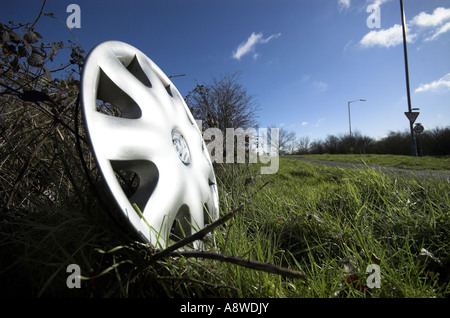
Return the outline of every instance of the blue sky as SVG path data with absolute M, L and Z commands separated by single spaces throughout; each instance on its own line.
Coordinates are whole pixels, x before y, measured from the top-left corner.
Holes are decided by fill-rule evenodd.
M 133 45 L 148 55 L 168 75 L 187 74 L 172 80 L 182 95 L 186 95 L 195 85 L 210 82 L 212 78 L 237 71 L 241 72 L 240 83 L 254 96 L 260 107 L 258 120 L 261 127 L 276 125 L 296 132 L 298 137 L 308 136 L 312 140 L 325 138 L 329 134 L 347 134 L 349 130 L 347 104 L 349 100 L 364 99 L 368 101 L 351 103 L 352 131 L 376 138 L 382 137 L 392 131 L 403 131 L 410 127 L 404 112 L 408 110 L 401 28 L 400 4 L 398 0 L 229 0 L 101 1 L 48 0 L 44 12 L 52 12 L 64 22 L 70 14 L 65 10 L 73 2 L 81 7 L 81 28 L 72 29 L 85 50 L 89 51 L 98 43 L 108 40 L 120 40 Z M 450 4 L 448 0 L 404 0 L 408 27 L 408 51 L 412 107 L 419 107 L 421 113 L 418 119 L 426 128 L 450 126 Z M 34 20 L 41 6 L 41 1 L 15 0 L 2 3 L 0 22 L 5 23 L 9 20 L 25 22 Z M 49 41 L 72 39 L 72 35 L 58 21 L 44 16 L 35 27 Z M 380 6 L 380 28 L 369 28 L 367 20 L 371 14 L 366 8 L 374 3 Z

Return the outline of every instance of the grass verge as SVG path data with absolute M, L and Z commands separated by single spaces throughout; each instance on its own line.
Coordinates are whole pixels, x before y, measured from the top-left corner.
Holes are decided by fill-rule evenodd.
M 320 154 L 316 155 L 289 155 L 289 157 L 297 157 L 322 160 L 357 163 L 372 165 L 377 165 L 395 167 L 404 169 L 419 170 L 450 170 L 450 156 L 436 157 L 424 156 L 426 157 L 419 157 L 396 155 L 359 154 L 338 154 L 334 155 L 328 154 Z
M 168 257 L 148 266 L 153 254 L 152 249 L 128 236 L 89 197 L 83 201 L 84 210 L 73 205 L 52 207 L 42 205 L 39 211 L 3 214 L 0 242 L 2 253 L 0 274 L 3 284 L 2 290 L 11 295 L 45 296 L 118 297 L 377 297 L 449 297 L 450 237 L 450 184 L 441 180 L 407 178 L 381 174 L 369 169 L 345 169 L 329 167 L 308 162 L 281 159 L 278 174 L 259 176 L 258 165 L 231 165 L 217 169 L 220 191 L 221 211 L 226 212 L 242 205 L 243 209 L 215 232 L 207 247 L 211 251 L 284 267 L 307 274 L 311 279 L 298 280 L 218 261 L 198 258 Z M 67 276 L 66 267 L 71 263 L 79 264 L 83 278 L 81 289 L 69 289 L 66 284 Z M 367 268 L 372 264 L 378 265 L 380 270 L 380 288 L 369 288 Z

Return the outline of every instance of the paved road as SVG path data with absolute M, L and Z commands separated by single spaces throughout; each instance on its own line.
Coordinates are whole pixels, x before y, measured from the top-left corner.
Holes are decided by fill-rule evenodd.
M 432 170 L 412 170 L 404 169 L 393 167 L 377 165 L 367 165 L 356 163 L 343 162 L 315 159 L 309 158 L 287 157 L 283 157 L 289 159 L 306 161 L 329 165 L 330 166 L 342 167 L 359 168 L 365 168 L 369 167 L 377 171 L 380 171 L 388 173 L 395 173 L 400 175 L 413 177 L 416 176 L 422 178 L 431 177 L 440 178 L 446 180 L 450 182 L 450 171 Z

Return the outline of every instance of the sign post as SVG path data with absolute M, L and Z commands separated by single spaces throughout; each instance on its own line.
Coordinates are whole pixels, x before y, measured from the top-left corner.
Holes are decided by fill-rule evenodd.
M 416 135 L 417 146 L 418 150 L 418 154 L 421 158 L 423 155 L 423 150 L 422 139 L 422 135 L 421 135 L 424 130 L 424 126 L 420 123 L 416 123 L 413 129 Z
M 400 0 L 400 6 L 402 18 L 403 43 L 404 49 L 405 70 L 406 78 L 407 93 L 408 101 L 408 113 L 412 113 L 411 100 L 410 87 L 409 82 L 408 59 L 407 50 L 406 27 L 405 14 L 404 9 L 403 0 Z M 417 147 L 414 134 L 413 127 L 413 123 L 410 118 L 407 114 L 408 119 L 410 119 L 410 128 L 411 140 L 412 154 L 413 156 L 417 156 Z

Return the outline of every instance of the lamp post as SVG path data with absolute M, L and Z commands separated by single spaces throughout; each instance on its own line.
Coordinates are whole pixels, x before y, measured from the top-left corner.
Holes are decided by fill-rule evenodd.
M 349 123 L 349 129 L 350 137 L 352 136 L 351 127 L 351 123 L 350 108 L 350 104 L 354 102 L 360 101 L 364 102 L 367 100 L 363 99 L 357 99 L 359 100 L 348 101 L 348 107 Z

